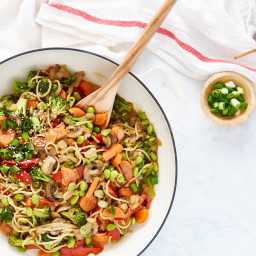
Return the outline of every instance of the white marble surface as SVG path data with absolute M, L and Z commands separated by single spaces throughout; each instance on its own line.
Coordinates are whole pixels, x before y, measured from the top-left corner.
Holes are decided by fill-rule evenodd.
M 154 256 L 158 255 L 165 256 L 197 256 L 201 255 L 214 256 L 238 256 L 242 255 L 254 256 L 256 249 L 256 166 L 256 113 L 254 112 L 250 119 L 242 125 L 237 127 L 224 127 L 218 126 L 209 121 L 203 113 L 200 106 L 200 94 L 204 81 L 196 80 L 184 76 L 180 72 L 156 57 L 151 53 L 146 51 L 135 66 L 132 71 L 137 75 L 156 65 L 166 68 L 183 91 L 187 99 L 187 107 L 183 113 L 171 123 L 176 145 L 178 158 L 178 182 L 174 203 L 166 223 L 158 236 L 142 256 Z M 172 94 L 159 79 L 155 78 L 148 86 L 155 94 L 165 110 L 169 110 L 175 102 L 170 103 L 169 98 L 173 98 Z

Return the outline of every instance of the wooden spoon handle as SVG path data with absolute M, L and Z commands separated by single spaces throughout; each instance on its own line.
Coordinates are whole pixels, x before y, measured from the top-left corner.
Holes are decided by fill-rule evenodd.
M 110 83 L 114 86 L 115 86 L 119 85 L 122 80 L 137 60 L 151 39 L 162 23 L 165 19 L 168 14 L 173 7 L 177 0 L 165 0 L 164 2 L 158 11 L 148 24 L 138 39 L 128 53 L 122 62 L 107 82 L 106 84 L 111 87 Z

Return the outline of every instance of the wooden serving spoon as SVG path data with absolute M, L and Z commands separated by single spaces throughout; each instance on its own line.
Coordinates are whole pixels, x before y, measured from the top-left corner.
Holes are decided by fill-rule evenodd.
M 111 114 L 115 97 L 119 87 L 124 78 L 141 54 L 146 46 L 149 42 L 164 20 L 176 2 L 178 0 L 165 0 L 164 2 L 158 11 L 148 24 L 140 36 L 116 70 L 106 83 L 100 88 L 86 97 L 79 101 L 76 106 L 84 110 L 86 110 L 89 106 L 94 107 L 96 113 L 108 113 L 108 118 L 107 123 L 102 128 L 106 127 L 109 121 Z

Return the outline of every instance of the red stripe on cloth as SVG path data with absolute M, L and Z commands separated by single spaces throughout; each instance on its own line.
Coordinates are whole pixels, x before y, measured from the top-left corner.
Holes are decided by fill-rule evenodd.
M 85 19 L 85 20 L 99 24 L 111 26 L 126 27 L 132 27 L 145 28 L 148 24 L 143 22 L 137 21 L 133 21 L 111 20 L 103 19 L 90 15 L 87 13 L 78 9 L 73 8 L 69 6 L 60 4 L 49 4 L 49 6 L 53 7 L 62 11 L 68 12 L 68 13 L 79 16 Z M 159 28 L 157 32 L 158 33 L 166 36 L 172 39 L 184 50 L 190 53 L 203 62 L 210 63 L 222 63 L 233 64 L 242 67 L 251 71 L 256 72 L 256 69 L 250 68 L 250 67 L 233 62 L 227 60 L 217 59 L 210 58 L 205 56 L 190 45 L 184 42 L 179 39 L 170 31 L 164 28 Z

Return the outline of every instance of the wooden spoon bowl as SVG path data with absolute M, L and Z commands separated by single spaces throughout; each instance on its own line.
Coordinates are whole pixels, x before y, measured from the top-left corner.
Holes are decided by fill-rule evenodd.
M 241 124 L 247 120 L 251 115 L 255 107 L 255 93 L 254 88 L 251 82 L 247 78 L 240 74 L 235 72 L 228 71 L 224 72 L 218 73 L 210 77 L 206 82 L 202 90 L 200 99 L 202 108 L 205 114 L 210 120 L 216 124 L 224 126 L 236 126 Z M 211 108 L 208 104 L 208 97 L 211 93 L 214 88 L 214 85 L 218 82 L 225 83 L 229 81 L 233 81 L 237 86 L 242 87 L 245 91 L 244 97 L 245 101 L 248 105 L 247 109 L 241 110 L 239 115 L 236 115 L 232 117 L 223 117 L 219 114 L 213 114 L 210 112 Z

